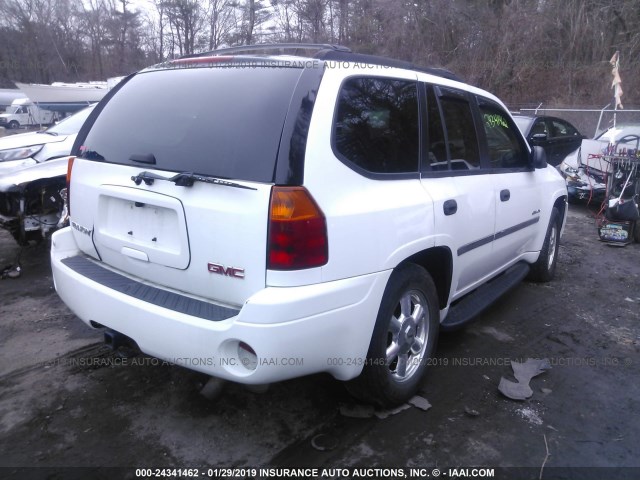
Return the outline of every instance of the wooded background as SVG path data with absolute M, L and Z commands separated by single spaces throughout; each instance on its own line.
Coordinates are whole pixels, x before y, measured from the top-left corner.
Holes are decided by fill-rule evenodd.
M 33 83 L 99 80 L 130 73 L 165 59 L 224 46 L 269 42 L 326 42 L 346 45 L 356 52 L 379 54 L 412 61 L 419 65 L 445 67 L 470 83 L 492 91 L 509 104 L 542 103 L 558 106 L 603 106 L 612 100 L 610 59 L 616 50 L 620 51 L 620 71 L 624 93 L 622 102 L 626 109 L 640 105 L 640 0 L 256 0 L 0 0 L 0 87 L 11 88 L 14 81 Z

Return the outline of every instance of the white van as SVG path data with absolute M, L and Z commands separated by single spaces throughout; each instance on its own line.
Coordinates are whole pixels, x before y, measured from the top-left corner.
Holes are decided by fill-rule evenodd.
M 54 123 L 57 119 L 57 115 L 53 111 L 42 109 L 35 105 L 29 98 L 20 98 L 13 101 L 4 113 L 0 114 L 0 126 L 7 128 L 18 128 L 28 126 L 48 125 Z

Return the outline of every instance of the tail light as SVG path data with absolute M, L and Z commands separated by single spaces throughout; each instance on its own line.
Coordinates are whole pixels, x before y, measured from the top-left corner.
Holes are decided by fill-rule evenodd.
M 71 191 L 70 189 L 72 170 L 74 161 L 76 157 L 72 156 L 68 158 L 68 162 L 66 178 L 66 196 L 67 210 L 67 214 L 70 215 L 70 195 Z
M 326 220 L 322 212 L 307 190 L 303 187 L 279 187 L 275 186 L 272 191 L 269 223 L 267 263 L 268 268 L 274 270 L 296 270 L 317 267 L 326 264 L 328 260 L 328 244 Z

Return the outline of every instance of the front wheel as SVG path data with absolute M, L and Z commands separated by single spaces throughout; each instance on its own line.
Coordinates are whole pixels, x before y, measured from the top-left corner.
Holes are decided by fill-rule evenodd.
M 425 269 L 417 265 L 410 264 L 401 267 L 392 273 L 384 293 L 374 329 L 364 368 L 360 376 L 347 383 L 347 388 L 352 395 L 361 400 L 382 407 L 389 407 L 406 402 L 416 393 L 436 346 L 439 327 L 439 310 L 436 291 L 433 281 Z
M 555 206 L 552 210 L 549 224 L 543 246 L 538 259 L 531 267 L 531 270 L 528 278 L 533 281 L 538 282 L 548 282 L 552 280 L 555 274 L 557 263 L 560 236 L 561 224 L 560 213 Z
M 19 128 L 20 124 L 15 120 L 13 120 L 9 122 L 8 127 L 11 129 L 15 129 Z

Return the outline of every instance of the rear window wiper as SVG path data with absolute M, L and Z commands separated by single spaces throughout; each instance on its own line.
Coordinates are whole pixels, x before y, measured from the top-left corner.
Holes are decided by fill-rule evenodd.
M 173 182 L 178 186 L 191 187 L 196 182 L 208 183 L 242 189 L 257 190 L 256 188 L 250 187 L 226 180 L 217 178 L 211 176 L 201 175 L 190 172 L 183 172 L 170 177 L 164 177 L 148 171 L 144 171 L 130 178 L 136 185 L 140 185 L 143 181 L 147 185 L 152 185 L 155 180 L 161 180 Z

